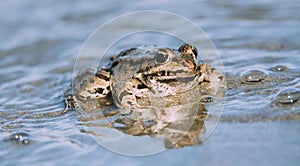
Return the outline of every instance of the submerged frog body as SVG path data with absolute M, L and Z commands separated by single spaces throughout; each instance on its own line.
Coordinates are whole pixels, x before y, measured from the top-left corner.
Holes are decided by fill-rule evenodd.
M 126 133 L 130 133 L 133 135 L 138 135 L 158 133 L 165 130 L 172 123 L 180 121 L 187 121 L 190 117 L 193 121 L 199 114 L 199 110 L 204 115 L 206 111 L 202 105 L 206 102 L 211 102 L 215 98 L 223 97 L 225 93 L 225 79 L 223 75 L 213 67 L 207 64 L 199 64 L 197 60 L 197 49 L 189 44 L 184 44 L 177 49 L 163 48 L 159 48 L 152 46 L 133 48 L 124 51 L 120 53 L 115 57 L 111 58 L 111 62 L 107 66 L 96 69 L 89 69 L 78 74 L 73 81 L 73 93 L 67 92 L 65 96 L 68 109 L 75 107 L 81 109 L 85 112 L 102 111 L 111 106 L 115 107 L 119 109 L 116 113 L 120 113 L 129 115 L 120 119 L 114 121 L 114 123 L 124 123 L 127 127 L 118 129 Z M 185 131 L 189 130 L 194 121 L 186 123 Z M 150 125 L 145 123 L 151 121 Z

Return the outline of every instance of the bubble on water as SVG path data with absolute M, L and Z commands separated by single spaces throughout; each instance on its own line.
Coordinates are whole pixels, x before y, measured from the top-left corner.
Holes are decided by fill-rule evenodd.
M 260 82 L 266 79 L 267 75 L 265 72 L 258 70 L 251 70 L 244 72 L 241 77 L 241 81 L 244 82 Z
M 292 104 L 298 101 L 299 99 L 300 101 L 300 89 L 292 87 L 287 87 L 289 88 L 286 88 L 282 90 L 277 93 L 274 99 L 275 103 L 280 104 Z
M 29 134 L 21 132 L 20 133 L 16 133 L 12 134 L 9 138 L 10 141 L 13 141 L 19 144 L 26 145 L 30 144 L 31 142 L 32 141 L 28 138 L 30 137 Z
M 277 65 L 273 67 L 270 69 L 273 71 L 275 71 L 279 72 L 286 71 L 289 69 L 285 66 L 281 65 Z

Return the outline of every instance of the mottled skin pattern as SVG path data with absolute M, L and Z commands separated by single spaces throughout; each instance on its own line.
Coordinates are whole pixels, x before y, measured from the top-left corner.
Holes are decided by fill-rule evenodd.
M 89 69 L 83 73 L 79 73 L 73 82 L 74 94 L 66 95 L 67 105 L 71 108 L 74 104 L 71 98 L 74 98 L 82 100 L 88 100 L 108 98 L 112 95 L 113 103 L 121 108 L 128 109 L 144 108 L 150 105 L 145 101 L 149 98 L 158 97 L 164 97 L 187 91 L 198 86 L 201 94 L 214 96 L 218 94 L 220 88 L 224 88 L 224 76 L 212 67 L 210 65 L 197 63 L 197 49 L 194 47 L 184 43 L 178 50 L 174 50 L 167 48 L 146 47 L 142 48 L 132 48 L 122 52 L 116 57 L 114 57 L 108 66 L 97 70 L 93 69 Z

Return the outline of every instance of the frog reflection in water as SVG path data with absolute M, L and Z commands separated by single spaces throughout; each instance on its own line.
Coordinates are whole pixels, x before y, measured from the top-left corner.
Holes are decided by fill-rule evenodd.
M 167 147 L 181 147 L 187 145 L 193 145 L 199 143 L 199 133 L 205 129 L 203 126 L 207 112 L 205 108 L 204 104 L 214 98 L 219 98 L 224 96 L 225 92 L 225 85 L 224 76 L 214 68 L 207 64 L 199 64 L 197 60 L 197 48 L 188 44 L 184 44 L 177 49 L 163 48 L 159 48 L 152 46 L 133 48 L 123 51 L 113 58 L 107 66 L 97 69 L 89 69 L 80 73 L 74 78 L 72 86 L 73 91 L 66 91 L 65 95 L 67 110 L 74 108 L 83 112 L 103 112 L 101 118 L 108 118 L 119 115 L 117 119 L 111 120 L 108 126 L 116 128 L 125 133 L 137 136 L 146 134 L 155 137 L 165 137 Z M 117 127 L 111 124 L 122 124 Z

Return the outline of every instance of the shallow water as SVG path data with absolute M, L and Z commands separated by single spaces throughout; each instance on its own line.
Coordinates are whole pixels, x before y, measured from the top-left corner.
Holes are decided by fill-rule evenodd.
M 296 0 L 291 0 L 283 2 L 275 0 L 262 2 L 223 1 L 181 2 L 136 2 L 132 4 L 117 1 L 103 2 L 81 2 L 65 1 L 53 3 L 52 1 L 32 1 L 28 2 L 8 1 L 0 6 L 2 12 L 0 32 L 0 81 L 0 157 L 1 165 L 13 165 L 54 164 L 81 165 L 88 162 L 92 165 L 102 165 L 106 164 L 117 165 L 123 164 L 134 165 L 157 162 L 161 165 L 173 164 L 202 165 L 230 165 L 235 164 L 252 165 L 253 160 L 259 165 L 297 165 L 300 160 L 300 97 L 299 93 L 300 85 L 300 36 L 300 25 L 298 11 L 300 7 Z M 207 140 L 201 144 L 196 146 L 168 150 L 158 154 L 146 157 L 128 157 L 111 152 L 100 146 L 88 135 L 84 132 L 75 112 L 63 113 L 64 105 L 62 94 L 71 81 L 76 56 L 81 46 L 88 36 L 99 26 L 112 18 L 125 13 L 144 9 L 152 9 L 165 10 L 178 13 L 191 20 L 203 29 L 211 38 L 220 53 L 228 83 L 228 88 L 225 107 L 218 126 Z M 167 38 L 162 38 L 172 47 L 176 47 L 177 42 Z M 187 34 L 191 40 L 197 40 L 193 34 Z

